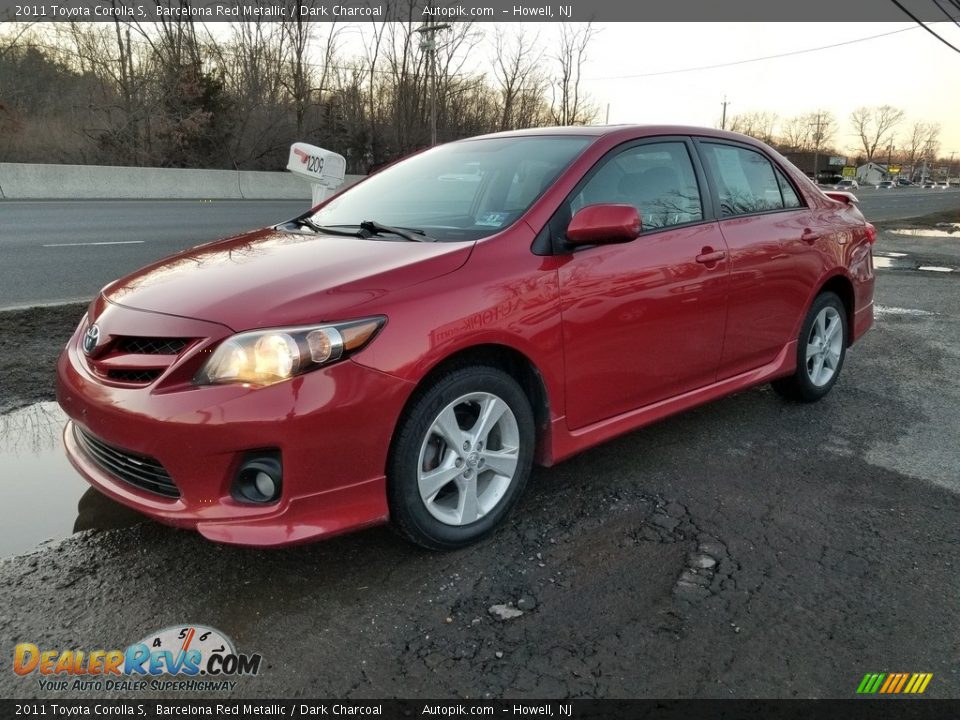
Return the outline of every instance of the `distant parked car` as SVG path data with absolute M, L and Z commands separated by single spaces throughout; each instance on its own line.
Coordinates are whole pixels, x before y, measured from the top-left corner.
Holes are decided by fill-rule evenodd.
M 897 180 L 897 185 L 900 187 L 908 187 L 913 185 L 913 182 L 910 180 L 905 178 L 901 178 Z
M 841 190 L 848 190 L 859 189 L 859 185 L 857 181 L 853 179 L 843 179 L 834 185 L 834 189 Z
M 927 189 L 933 189 L 937 187 L 937 183 L 931 179 L 927 179 L 927 180 L 922 181 L 921 187 Z
M 877 186 L 876 185 L 877 189 L 894 189 L 896 186 L 894 182 L 889 180 L 880 182 Z
M 941 181 L 936 184 L 937 188 L 944 189 L 949 189 L 950 185 L 948 181 L 944 180 L 945 181 Z

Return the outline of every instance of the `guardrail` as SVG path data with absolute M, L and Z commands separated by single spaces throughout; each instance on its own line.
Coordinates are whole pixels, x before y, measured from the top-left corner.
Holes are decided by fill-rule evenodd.
M 311 200 L 311 188 L 309 184 L 287 172 L 242 171 L 71 165 L 0 163 L 0 199 L 280 199 Z M 353 184 L 364 176 L 348 174 L 343 185 Z

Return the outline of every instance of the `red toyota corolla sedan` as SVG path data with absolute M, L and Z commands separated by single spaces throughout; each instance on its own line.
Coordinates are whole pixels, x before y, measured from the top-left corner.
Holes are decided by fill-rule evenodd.
M 439 146 L 390 166 L 291 222 L 185 251 L 108 285 L 92 304 L 58 363 L 58 400 L 70 418 L 63 437 L 75 467 L 101 492 L 160 521 L 197 530 L 211 540 L 258 546 L 288 545 L 389 521 L 407 538 L 433 549 L 458 548 L 489 533 L 517 502 L 534 462 L 547 465 L 676 412 L 769 380 L 782 395 L 801 401 L 819 400 L 836 384 L 847 348 L 873 324 L 873 231 L 848 193 L 824 193 L 770 147 L 739 134 L 688 126 L 549 128 L 497 134 Z

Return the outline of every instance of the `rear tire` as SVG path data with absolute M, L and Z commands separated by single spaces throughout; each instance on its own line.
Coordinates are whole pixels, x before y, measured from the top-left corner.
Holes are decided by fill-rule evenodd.
M 392 526 L 407 539 L 431 550 L 448 550 L 464 547 L 488 535 L 507 515 L 521 495 L 532 466 L 535 437 L 534 417 L 528 400 L 519 384 L 504 371 L 484 366 L 458 367 L 442 375 L 411 404 L 400 420 L 388 463 L 387 490 Z
M 832 388 L 839 376 L 844 362 L 848 338 L 847 313 L 843 303 L 835 293 L 827 291 L 820 294 L 814 301 L 800 330 L 797 346 L 797 367 L 793 375 L 772 382 L 773 389 L 783 397 L 800 402 L 815 402 L 824 397 Z

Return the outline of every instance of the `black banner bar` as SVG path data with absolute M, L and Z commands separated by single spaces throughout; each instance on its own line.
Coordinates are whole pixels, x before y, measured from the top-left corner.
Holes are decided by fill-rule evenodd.
M 0 700 L 0 718 L 68 718 L 91 717 L 131 718 L 382 718 L 399 719 L 476 717 L 499 718 L 556 718 L 631 720 L 834 720 L 953 720 L 960 717 L 960 700 L 892 699 L 818 700 L 494 700 L 489 701 L 407 700 L 212 700 L 181 701 L 161 700 L 98 701 L 90 700 Z
M 763 21 L 912 22 L 911 18 L 896 4 L 879 0 L 804 0 L 800 2 L 752 0 L 672 0 L 668 2 L 640 2 L 636 0 L 183 0 L 0 0 L 0 20 L 55 22 L 79 21 L 112 22 L 116 19 L 133 22 L 185 19 L 201 22 L 236 22 L 247 20 L 282 21 L 297 17 L 320 22 L 415 21 L 427 20 L 487 22 L 535 22 L 710 21 L 726 22 Z M 946 22 L 943 12 L 933 1 L 904 0 L 900 4 L 921 21 Z

